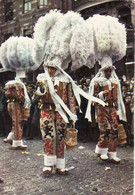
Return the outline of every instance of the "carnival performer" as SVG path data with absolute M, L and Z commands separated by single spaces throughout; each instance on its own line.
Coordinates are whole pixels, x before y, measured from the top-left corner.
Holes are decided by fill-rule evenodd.
M 76 99 L 80 99 L 79 92 L 86 98 L 99 103 L 100 104 L 104 105 L 104 102 L 98 98 L 93 97 L 95 96 L 90 96 L 84 92 L 77 86 L 75 84 L 71 77 L 59 66 L 53 61 L 48 61 L 44 63 L 45 73 L 38 74 L 37 81 L 38 87 L 35 93 L 35 99 L 39 101 L 38 105 L 41 110 L 40 123 L 40 128 L 42 136 L 44 151 L 45 152 L 44 159 L 44 164 L 43 173 L 46 175 L 50 175 L 52 172 L 54 167 L 56 166 L 56 173 L 63 175 L 68 175 L 68 170 L 65 166 L 65 149 L 66 149 L 64 141 L 64 135 L 67 128 L 67 124 L 72 125 L 76 122 L 77 118 L 76 111 Z
M 39 19 L 35 25 L 33 37 L 34 41 L 34 45 L 32 54 L 34 62 L 37 64 L 43 64 L 46 73 L 39 74 L 37 78 L 37 82 L 42 81 L 45 87 L 44 88 L 40 87 L 37 90 L 37 94 L 43 98 L 40 98 L 41 104 L 41 112 L 40 125 L 44 146 L 45 152 L 43 174 L 51 174 L 54 166 L 56 165 L 56 172 L 59 174 L 67 175 L 68 171 L 65 167 L 64 137 L 64 133 L 67 125 L 65 125 L 71 121 L 76 122 L 77 118 L 76 113 L 74 95 L 78 106 L 81 113 L 80 104 L 81 106 L 81 95 L 89 100 L 98 102 L 104 105 L 104 102 L 94 96 L 90 96 L 76 85 L 72 78 L 64 71 L 69 67 L 69 63 L 72 61 L 71 71 L 75 70 L 85 64 L 89 56 L 93 56 L 94 52 L 94 48 L 92 42 L 93 39 L 91 27 L 89 32 L 84 20 L 80 14 L 71 11 L 63 14 L 56 10 L 52 10 L 44 16 L 39 18 Z M 90 63 L 90 58 L 88 65 L 91 69 L 93 67 L 93 63 Z M 48 68 L 49 66 L 53 66 L 53 68 Z
M 53 168 L 56 164 L 56 173 L 60 174 L 61 175 L 67 175 L 69 170 L 65 168 L 65 149 L 64 136 L 67 125 L 68 119 L 66 115 L 66 112 L 62 112 L 64 111 L 59 107 L 61 106 L 59 102 L 61 102 L 63 107 L 69 114 L 74 122 L 75 122 L 77 118 L 76 115 L 76 109 L 75 98 L 72 90 L 72 86 L 68 78 L 67 79 L 54 63 L 49 63 L 45 65 L 45 73 L 39 74 L 37 78 L 38 89 L 37 90 L 35 94 L 36 98 L 39 98 L 38 105 L 41 110 L 40 125 L 40 129 L 42 134 L 43 146 L 45 154 L 44 157 L 44 164 L 43 173 L 47 175 L 52 173 L 53 169 Z
M 118 122 L 117 115 L 118 115 L 120 120 L 122 120 L 126 121 L 126 116 L 125 107 L 123 102 L 120 83 L 118 78 L 115 72 L 115 68 L 112 64 L 112 60 L 109 57 L 107 61 L 104 59 L 101 61 L 102 67 L 97 74 L 92 80 L 90 86 L 90 94 L 94 93 L 93 94 L 105 102 L 105 107 L 101 106 L 103 105 L 96 104 L 96 108 L 97 120 L 99 128 L 100 134 L 98 143 L 96 146 L 95 152 L 97 153 L 100 158 L 100 159 L 104 161 L 109 159 L 110 161 L 115 163 L 119 163 L 121 159 L 117 157 L 118 132 Z
M 29 109 L 26 109 L 25 106 L 29 104 L 30 106 L 30 100 L 28 96 L 26 88 L 24 84 L 21 80 L 20 77 L 19 78 L 15 78 L 15 80 L 8 81 L 5 85 L 5 95 L 7 103 L 7 108 L 10 116 L 12 120 L 12 130 L 4 141 L 5 143 L 9 143 L 12 144 L 12 149 L 16 149 L 25 150 L 27 147 L 27 145 L 24 145 L 23 142 L 22 138 L 23 132 L 22 125 L 22 121 L 27 119 L 29 115 Z
M 114 65 L 113 67 L 114 62 L 121 60 L 126 54 L 127 43 L 126 42 L 126 29 L 124 25 L 120 23 L 118 19 L 114 17 L 108 15 L 104 16 L 104 15 L 95 14 L 93 17 L 89 17 L 86 21 L 89 26 L 93 29 L 95 50 L 95 59 L 101 66 L 101 68 L 97 74 L 92 80 L 90 84 L 89 90 L 89 94 L 98 97 L 103 100 L 106 104 L 104 108 L 97 104 L 96 109 L 97 120 L 99 128 L 100 134 L 99 140 L 95 151 L 100 157 L 101 160 L 108 160 L 108 157 L 112 162 L 119 163 L 121 159 L 117 157 L 118 128 L 118 124 L 117 115 L 119 116 L 119 120 L 126 120 L 126 116 L 125 107 L 123 102 L 120 84 L 119 80 L 115 72 Z M 85 117 L 91 122 L 91 102 L 89 100 Z
M 8 81 L 5 85 L 5 95 L 7 99 L 8 107 L 8 112 L 12 119 L 12 130 L 4 141 L 4 142 L 13 144 L 12 145 L 12 149 L 25 149 L 28 147 L 27 146 L 23 144 L 22 137 L 23 132 L 22 131 L 22 121 L 27 119 L 29 116 L 29 112 L 31 104 L 30 99 L 28 95 L 26 87 L 24 83 L 26 79 L 26 73 L 29 71 L 37 69 L 40 66 L 33 62 L 31 55 L 31 50 L 34 42 L 31 38 L 25 37 L 16 37 L 12 36 L 1 45 L 0 50 L 0 60 L 3 67 L 3 68 L 0 69 L 0 72 L 11 71 L 15 72 L 16 76 L 14 80 Z

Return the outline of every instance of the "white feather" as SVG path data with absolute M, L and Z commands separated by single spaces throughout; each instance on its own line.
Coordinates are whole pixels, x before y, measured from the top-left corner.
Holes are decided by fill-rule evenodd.
M 39 65 L 35 64 L 33 61 L 31 56 L 33 44 L 34 43 L 33 39 L 26 37 L 10 37 L 8 40 L 1 45 L 0 54 L 0 60 L 2 64 L 2 66 L 6 69 L 14 71 L 18 70 L 22 70 L 26 71 L 38 69 Z
M 8 42 L 7 41 L 3 43 L 2 44 L 0 48 L 0 60 L 2 65 L 4 69 L 9 69 L 10 68 L 9 65 L 8 61 L 6 55 L 7 57 L 7 46 Z
M 56 25 L 56 24 L 63 16 L 63 14 L 56 10 L 52 10 L 44 16 L 39 18 L 39 19 L 35 25 L 34 30 L 33 39 L 34 37 L 34 45 L 33 49 L 32 54 L 33 59 L 36 63 L 41 64 L 44 58 L 45 53 L 46 55 L 50 53 L 51 49 L 51 43 L 52 43 L 55 36 L 57 32 L 56 31 L 54 35 L 52 32 L 53 30 Z M 52 39 L 51 40 L 51 41 L 48 40 Z
M 125 56 L 126 52 L 126 45 L 127 47 L 126 40 L 126 30 L 124 25 L 119 22 L 117 18 L 109 16 L 105 16 L 99 15 L 98 14 L 91 17 L 86 21 L 87 25 L 91 28 L 93 28 L 94 37 L 95 51 L 96 55 L 96 59 L 100 61 L 106 54 L 111 57 L 112 61 L 114 62 L 121 59 L 121 58 Z
M 55 10 L 50 12 L 43 17 L 39 18 L 39 19 L 35 26 L 34 31 L 34 45 L 32 54 L 33 60 L 37 63 L 41 64 L 43 60 L 47 63 L 50 62 L 50 59 L 55 63 L 65 69 L 68 67 L 69 62 L 73 61 L 72 62 L 72 66 L 71 68 L 72 70 L 76 69 L 85 64 L 92 68 L 93 64 L 89 63 L 91 62 L 90 58 L 92 58 L 93 60 L 94 52 L 93 33 L 92 29 L 89 29 L 81 15 L 72 11 L 70 11 L 65 14 L 64 15 L 59 12 Z
M 68 63 L 72 61 L 72 65 L 71 69 L 73 70 L 78 68 L 83 65 L 86 64 L 88 57 L 89 56 L 94 54 L 94 48 L 92 31 L 88 33 L 88 29 L 83 18 L 79 14 L 72 11 L 69 11 L 61 18 L 50 32 L 50 38 L 47 43 L 47 46 L 51 45 L 50 49 L 46 46 L 45 53 L 45 60 L 50 59 L 53 55 L 53 61 L 59 61 L 59 65 L 64 69 L 68 68 Z
M 72 65 L 71 69 L 74 70 L 84 65 L 88 66 L 91 69 L 94 65 L 95 58 L 100 61 L 104 56 L 106 54 L 111 57 L 113 62 L 120 59 L 125 55 L 126 49 L 126 31 L 124 25 L 120 24 L 116 18 L 109 16 L 94 15 L 94 16 L 89 18 L 88 20 L 84 21 L 80 14 L 70 11 L 63 15 L 58 10 L 52 10 L 47 14 L 39 19 L 35 26 L 34 31 L 34 45 L 32 55 L 33 59 L 36 63 L 41 64 L 43 60 L 48 61 L 52 60 L 55 63 L 65 69 L 68 67 L 68 63 L 72 60 Z
M 71 54 L 71 46 L 70 48 L 71 39 L 72 37 L 77 24 L 79 24 L 78 25 L 83 23 L 83 19 L 79 14 L 72 11 L 68 11 L 64 16 L 62 21 L 61 19 L 57 24 L 57 36 L 55 38 L 54 43 L 53 41 L 52 52 L 51 50 L 52 55 L 56 55 L 60 57 L 64 63 L 62 63 L 62 68 L 65 69 L 68 67 L 68 63 L 72 60 L 73 60 Z
M 17 53 L 17 49 L 18 37 L 10 37 L 7 41 L 7 56 L 4 57 L 7 57 L 8 62 L 10 67 L 12 68 L 10 69 L 19 68 L 21 66 L 18 59 Z
M 29 38 L 25 37 L 20 37 L 18 38 L 17 51 L 17 56 L 21 65 L 22 70 L 23 69 L 26 69 L 29 65 L 28 50 L 28 44 Z
M 93 33 L 92 29 L 88 28 L 85 22 L 83 20 L 83 23 L 78 25 L 76 25 L 76 27 L 73 33 L 72 40 L 71 38 L 70 48 L 72 60 L 72 65 L 71 69 L 74 70 L 84 65 L 89 66 L 87 67 L 92 68 L 94 65 L 93 61 L 94 57 L 94 48 L 93 37 Z

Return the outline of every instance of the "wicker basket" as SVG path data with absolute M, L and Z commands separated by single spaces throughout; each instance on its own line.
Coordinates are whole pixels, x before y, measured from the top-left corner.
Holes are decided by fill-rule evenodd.
M 77 135 L 78 131 L 79 130 L 75 129 L 74 125 L 73 128 L 68 128 L 65 135 L 65 140 L 66 148 L 67 150 L 71 150 L 74 149 L 74 148 L 77 144 Z
M 118 127 L 118 145 L 122 145 L 127 143 L 126 139 L 127 137 L 125 130 L 123 126 L 123 124 L 119 124 Z

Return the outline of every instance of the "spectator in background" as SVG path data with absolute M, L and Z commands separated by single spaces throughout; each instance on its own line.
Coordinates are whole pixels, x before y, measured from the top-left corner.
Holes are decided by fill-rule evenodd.
M 125 99 L 127 95 L 127 92 L 128 88 L 126 83 L 122 84 L 122 94 L 124 103 L 125 103 Z
M 35 103 L 33 101 L 33 97 L 35 89 L 35 86 L 32 84 L 31 84 L 27 86 L 28 95 L 30 99 L 31 102 L 30 113 L 29 117 L 25 124 L 25 129 L 26 133 L 25 137 L 26 135 L 26 140 L 29 140 L 34 139 L 35 133 L 33 128 L 32 127 L 31 122 L 32 124 L 33 114 L 34 116 Z
M 126 115 L 127 121 L 120 121 L 121 124 L 123 124 L 126 134 L 127 138 L 127 144 L 129 144 L 130 146 L 131 142 L 131 125 L 132 115 L 130 107 L 131 101 L 131 94 L 129 90 L 129 87 L 126 81 L 125 84 L 123 81 L 122 88 L 122 94 L 125 107 L 126 113 Z
M 89 141 L 88 126 L 88 121 L 89 120 L 85 119 L 85 114 L 87 106 L 87 101 L 82 95 L 81 98 L 81 107 L 82 113 L 81 113 L 77 110 L 78 121 L 77 119 L 76 123 L 76 127 L 78 131 L 78 140 L 84 143 Z
M 31 123 L 31 129 L 33 129 L 34 135 L 34 137 L 42 139 L 40 128 L 40 111 L 41 111 L 38 106 L 38 102 L 39 100 L 37 96 L 35 95 L 35 91 L 33 95 L 32 103 L 34 107 L 34 111 Z M 36 84 L 36 89 L 37 91 L 37 87 L 38 87 Z
M 135 144 L 134 143 L 134 92 L 132 97 L 130 106 L 132 115 L 131 128 L 131 145 Z M 134 91 L 134 90 L 133 89 L 133 91 Z
M 1 83 L 0 86 L 0 137 L 7 135 L 6 134 L 4 126 L 4 122 L 3 113 L 3 108 L 4 106 L 3 101 L 3 97 L 4 93 L 3 95 L 3 89 Z
M 9 114 L 7 106 L 8 105 L 7 100 L 5 96 L 5 88 L 3 88 L 3 94 L 2 101 L 3 105 L 2 112 L 4 124 L 5 133 L 6 137 L 9 133 L 10 131 L 11 133 L 12 127 L 12 120 Z

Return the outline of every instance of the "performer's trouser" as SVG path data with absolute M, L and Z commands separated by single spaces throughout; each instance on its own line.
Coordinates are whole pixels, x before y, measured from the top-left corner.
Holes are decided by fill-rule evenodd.
M 115 152 L 117 148 L 118 140 L 118 123 L 116 109 L 113 107 L 98 107 L 97 110 L 98 123 L 99 127 L 100 135 L 98 143 L 98 147 L 101 148 L 107 148 L 108 150 L 108 152 Z
M 41 110 L 40 124 L 40 128 L 42 136 L 44 150 L 45 154 L 44 165 L 47 166 L 52 166 L 56 164 L 56 168 L 57 166 L 57 164 L 61 164 L 61 166 L 59 166 L 64 168 L 65 164 L 64 151 L 65 147 L 64 138 L 65 128 L 66 130 L 67 125 L 63 119 L 58 112 L 55 111 L 55 109 L 50 110 L 44 109 L 45 110 Z
M 10 117 L 11 115 L 12 121 L 12 132 L 14 135 L 14 140 L 21 140 L 22 138 L 22 129 L 21 127 L 22 117 L 20 105 L 18 102 L 12 102 L 8 103 L 8 110 Z

